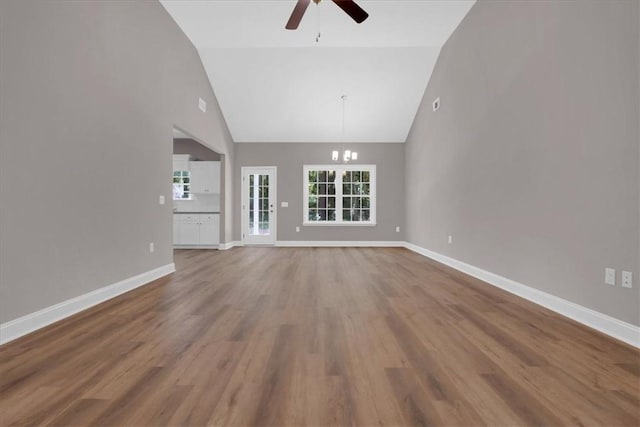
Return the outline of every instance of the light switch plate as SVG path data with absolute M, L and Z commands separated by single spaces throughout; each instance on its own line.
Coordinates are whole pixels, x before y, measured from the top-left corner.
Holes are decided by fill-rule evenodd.
M 165 203 L 165 197 L 162 195 L 160 195 L 159 198 L 159 203 L 160 205 L 164 205 Z
M 288 204 L 288 202 L 283 202 L 285 201 L 281 202 L 281 207 L 286 207 L 290 206 Z
M 611 268 L 605 268 L 605 284 L 612 285 L 610 286 L 615 286 L 615 269 Z

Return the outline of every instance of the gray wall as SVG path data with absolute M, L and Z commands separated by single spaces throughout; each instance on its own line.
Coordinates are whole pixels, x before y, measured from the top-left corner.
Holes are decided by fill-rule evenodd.
M 173 139 L 173 154 L 189 154 L 193 156 L 198 160 L 203 161 L 220 161 L 221 155 L 192 139 L 182 138 Z
M 234 193 L 234 208 L 236 213 L 235 240 L 241 240 L 240 228 L 241 166 L 277 166 L 277 187 L 278 206 L 283 201 L 290 203 L 288 208 L 278 207 L 277 241 L 288 241 L 298 240 L 309 241 L 404 241 L 404 155 L 404 144 L 350 144 L 347 148 L 358 152 L 359 158 L 356 164 L 377 164 L 377 227 L 357 226 L 302 226 L 303 206 L 303 164 L 332 164 L 331 157 L 332 150 L 342 150 L 343 146 L 337 144 L 255 143 L 236 144 L 236 168 L 234 180 L 237 184 Z M 401 232 L 396 234 L 395 227 L 401 226 Z M 300 226 L 300 233 L 295 231 L 295 226 Z
M 443 48 L 406 144 L 407 239 L 412 243 L 506 277 L 633 324 L 640 325 L 639 216 L 639 14 L 637 1 L 577 1 L 526 2 L 478 1 Z M 613 288 L 603 284 L 605 267 L 616 268 L 618 285 Z M 620 270 L 633 271 L 634 289 L 620 288 Z M 441 109 L 434 113 L 431 109 L 432 100 L 441 97 Z M 447 244 L 447 235 L 453 235 L 453 244 Z
M 0 1 L 0 323 L 172 262 L 172 217 L 171 186 L 173 126 L 177 126 L 224 155 L 230 165 L 234 147 L 196 49 L 158 2 L 77 2 L 53 1 Z M 198 110 L 198 96 L 209 103 L 206 114 Z M 226 231 L 230 236 L 232 215 L 227 215 Z M 226 196 L 231 197 L 232 181 L 228 176 Z M 158 197 L 163 194 L 168 202 L 160 207 Z M 153 241 L 157 251 L 149 253 L 148 244 Z

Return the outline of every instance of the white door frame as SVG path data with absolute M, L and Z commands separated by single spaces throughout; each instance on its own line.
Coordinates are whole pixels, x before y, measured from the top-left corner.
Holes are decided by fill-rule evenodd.
M 244 245 L 258 244 L 271 245 L 275 245 L 277 238 L 277 166 L 257 166 L 255 167 L 241 167 L 241 199 L 240 203 L 241 221 L 241 240 Z M 246 212 L 247 207 L 245 203 L 248 196 L 247 192 L 248 186 L 247 176 L 251 173 L 259 173 L 262 172 L 273 172 L 273 180 L 269 184 L 269 194 L 273 201 L 273 212 L 270 212 L 269 218 L 272 232 L 270 240 L 264 243 L 247 243 L 248 223 Z

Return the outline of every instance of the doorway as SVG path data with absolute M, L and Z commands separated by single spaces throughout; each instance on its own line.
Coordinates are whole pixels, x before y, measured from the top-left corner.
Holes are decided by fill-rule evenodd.
M 242 204 L 241 208 L 242 216 L 242 240 L 245 245 L 274 245 L 276 238 L 276 217 L 277 213 L 276 184 L 277 169 L 274 165 L 270 167 L 242 167 Z
M 224 155 L 216 152 L 201 141 L 174 125 L 173 130 L 173 172 L 172 176 L 173 208 L 173 249 L 218 249 L 225 235 L 224 216 Z

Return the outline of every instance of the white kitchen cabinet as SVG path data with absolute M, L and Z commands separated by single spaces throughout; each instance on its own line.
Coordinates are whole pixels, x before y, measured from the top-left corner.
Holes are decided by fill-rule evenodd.
M 180 231 L 179 243 L 183 245 L 196 245 L 200 244 L 199 229 L 199 214 L 182 214 L 179 227 Z
M 199 232 L 200 236 L 200 245 L 218 245 L 220 240 L 219 238 L 220 218 L 220 214 L 200 214 L 200 228 Z
M 174 216 L 174 245 L 179 246 L 189 246 L 193 247 L 202 246 L 209 247 L 219 245 L 220 214 L 197 213 L 193 214 L 184 214 L 176 213 Z
M 220 194 L 220 161 L 193 161 L 189 163 L 189 168 L 191 175 L 191 192 L 195 194 Z

